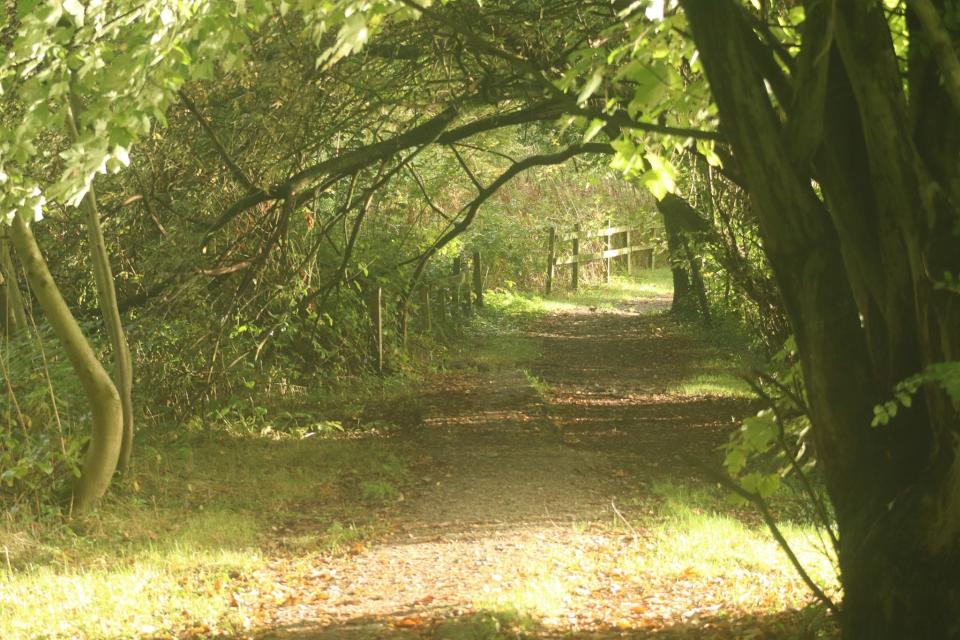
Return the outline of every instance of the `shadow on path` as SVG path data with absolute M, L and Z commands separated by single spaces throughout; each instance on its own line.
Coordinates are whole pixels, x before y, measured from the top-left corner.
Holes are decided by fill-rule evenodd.
M 502 621 L 480 610 L 499 610 L 514 594 L 554 588 L 547 574 L 531 577 L 530 566 L 553 557 L 578 557 L 637 544 L 645 532 L 634 530 L 629 537 L 597 524 L 642 518 L 644 490 L 659 481 L 700 481 L 689 459 L 717 461 L 717 447 L 747 409 L 745 402 L 713 397 L 689 397 L 673 390 L 709 348 L 695 341 L 663 313 L 666 300 L 624 305 L 610 312 L 564 312 L 536 322 L 522 338 L 537 356 L 525 364 L 536 379 L 513 366 L 486 372 L 468 362 L 460 370 L 441 375 L 421 395 L 426 420 L 409 438 L 421 456 L 417 480 L 398 508 L 388 534 L 368 548 L 319 568 L 325 592 L 313 603 L 280 608 L 275 615 L 276 626 L 258 638 L 465 638 L 709 638 L 748 637 L 756 619 L 721 620 L 691 604 L 686 618 L 649 627 L 629 616 L 643 594 L 637 585 L 611 586 L 618 602 L 604 603 L 597 586 L 537 595 L 562 604 L 565 612 L 522 624 Z

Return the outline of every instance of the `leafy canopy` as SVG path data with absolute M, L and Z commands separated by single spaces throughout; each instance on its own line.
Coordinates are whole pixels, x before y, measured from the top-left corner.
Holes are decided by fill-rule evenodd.
M 185 81 L 211 79 L 219 72 L 229 72 L 244 61 L 258 32 L 273 25 L 298 25 L 304 37 L 317 46 L 316 66 L 329 65 L 360 48 L 388 17 L 409 18 L 416 10 L 395 0 L 301 0 L 295 3 L 270 0 L 191 0 L 47 0 L 22 0 L 9 21 L 16 31 L 0 51 L 0 215 L 8 223 L 16 215 L 38 221 L 47 202 L 75 208 L 89 191 L 96 175 L 121 169 L 129 164 L 129 149 L 148 134 L 156 123 L 164 124 L 164 114 Z

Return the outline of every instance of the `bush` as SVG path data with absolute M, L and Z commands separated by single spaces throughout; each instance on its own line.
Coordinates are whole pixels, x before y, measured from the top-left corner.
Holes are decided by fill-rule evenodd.
M 40 511 L 57 504 L 56 498 L 67 495 L 70 485 L 79 472 L 82 453 L 89 437 L 86 427 L 89 414 L 78 378 L 50 333 L 42 330 L 39 335 L 29 332 L 8 340 L 2 355 L 3 394 L 0 398 L 0 497 L 15 510 L 23 508 Z

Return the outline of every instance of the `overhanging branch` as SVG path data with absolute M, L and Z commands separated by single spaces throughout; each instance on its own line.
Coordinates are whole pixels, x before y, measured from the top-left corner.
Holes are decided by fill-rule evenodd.
M 458 109 L 452 106 L 420 125 L 395 137 L 344 153 L 307 168 L 266 190 L 258 189 L 252 191 L 229 207 L 207 230 L 208 237 L 226 225 L 244 211 L 265 202 L 291 198 L 298 204 L 326 188 L 343 177 L 404 150 L 434 142 L 438 144 L 451 144 L 474 135 L 503 127 L 557 118 L 564 112 L 558 101 L 547 101 L 522 109 L 491 115 L 448 131 L 458 114 Z M 316 186 L 307 186 L 323 177 L 328 177 Z
M 555 153 L 531 156 L 519 161 L 515 162 L 489 185 L 479 191 L 476 197 L 464 208 L 466 212 L 462 219 L 453 224 L 451 228 L 444 233 L 425 251 L 417 257 L 402 264 L 417 263 L 406 293 L 400 303 L 401 314 L 405 310 L 407 301 L 416 287 L 429 259 L 450 242 L 469 228 L 482 205 L 502 187 L 520 173 L 535 166 L 544 166 L 560 164 L 576 156 L 589 153 L 606 154 L 614 153 L 612 147 L 605 143 L 590 143 L 571 147 Z

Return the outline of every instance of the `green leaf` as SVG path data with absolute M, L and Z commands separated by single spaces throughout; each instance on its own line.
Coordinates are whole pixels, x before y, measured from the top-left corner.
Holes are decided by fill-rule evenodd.
M 78 0 L 63 0 L 63 9 L 73 20 L 77 27 L 82 27 L 84 23 L 85 13 L 85 6 Z
M 648 152 L 645 157 L 651 168 L 641 177 L 641 181 L 648 190 L 659 200 L 663 198 L 668 193 L 674 192 L 676 188 L 675 177 L 676 179 L 676 169 L 667 161 L 658 155 L 652 152 Z
M 589 142 L 602 130 L 606 123 L 603 119 L 595 118 L 591 122 L 584 135 L 583 143 L 585 144 Z
M 585 85 L 578 96 L 577 100 L 578 104 L 583 104 L 597 91 L 603 82 L 605 67 L 603 66 L 598 66 L 593 72 L 590 78 Z

